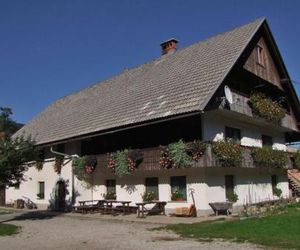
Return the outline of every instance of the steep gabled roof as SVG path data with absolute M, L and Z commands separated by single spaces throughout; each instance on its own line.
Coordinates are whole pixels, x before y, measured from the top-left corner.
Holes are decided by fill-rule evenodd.
M 121 74 L 58 100 L 47 108 L 14 135 L 31 134 L 39 144 L 44 144 L 96 132 L 176 115 L 203 110 L 212 96 L 229 72 L 265 19 L 259 19 L 253 22 L 230 31 L 210 38 L 169 55 L 162 56 L 155 60 L 132 69 L 126 70 Z

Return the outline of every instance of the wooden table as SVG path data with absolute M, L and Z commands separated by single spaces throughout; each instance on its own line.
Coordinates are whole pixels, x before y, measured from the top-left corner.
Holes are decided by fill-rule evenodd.
M 79 206 L 73 206 L 73 210 L 74 212 L 78 212 L 85 213 L 89 211 L 93 211 L 99 209 L 104 206 L 103 205 L 105 200 L 86 200 L 82 201 L 79 201 Z
M 162 214 L 165 215 L 165 207 L 167 203 L 168 202 L 160 201 L 153 201 L 151 202 L 146 202 L 136 203 L 136 204 L 138 207 L 138 212 L 137 217 L 140 218 L 145 218 L 145 212 L 147 212 L 147 214 L 152 213 Z M 151 209 L 147 209 L 146 210 L 145 205 L 149 205 L 147 204 L 154 204 L 154 207 Z
M 115 209 L 112 205 L 117 203 L 122 204 L 122 208 L 121 209 L 123 213 L 123 215 L 126 215 L 126 213 L 129 213 L 129 203 L 130 205 L 131 201 L 126 201 L 110 200 L 104 200 L 104 205 L 105 203 L 104 209 L 104 213 L 107 213 L 109 210 L 114 211 L 118 209 L 116 207 Z

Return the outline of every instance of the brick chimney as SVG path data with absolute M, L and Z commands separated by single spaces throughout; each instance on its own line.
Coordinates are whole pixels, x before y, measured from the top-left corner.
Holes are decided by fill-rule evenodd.
M 160 44 L 162 51 L 162 55 L 169 54 L 171 54 L 175 52 L 177 48 L 177 46 L 178 40 L 177 40 L 173 38 L 172 38 L 168 40 L 163 42 Z

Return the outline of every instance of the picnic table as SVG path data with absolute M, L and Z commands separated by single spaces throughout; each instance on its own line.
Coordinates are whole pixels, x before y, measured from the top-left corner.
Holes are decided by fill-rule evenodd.
M 98 211 L 102 209 L 104 205 L 104 200 L 83 200 L 85 201 L 81 201 L 77 202 L 80 204 L 77 206 L 73 206 L 73 212 L 85 213 L 89 212 L 93 212 Z
M 147 213 L 147 215 L 154 214 L 161 214 L 165 215 L 165 207 L 167 203 L 168 202 L 160 201 L 153 201 L 149 202 L 144 202 L 136 203 L 137 207 L 138 205 L 137 217 L 140 218 L 146 218 L 145 213 Z M 150 204 L 154 204 L 154 206 L 150 209 L 144 208 L 146 207 L 144 206 Z
M 130 212 L 130 208 L 129 203 L 130 205 L 131 201 L 127 201 L 109 200 L 104 200 L 104 208 L 103 212 L 106 213 L 110 213 L 114 214 L 116 212 L 120 211 L 125 215 Z M 113 204 L 123 204 L 119 207 L 113 207 Z

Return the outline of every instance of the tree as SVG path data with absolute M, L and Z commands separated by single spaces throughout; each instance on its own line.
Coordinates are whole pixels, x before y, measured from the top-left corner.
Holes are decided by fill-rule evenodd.
M 33 140 L 29 137 L 25 138 L 23 137 L 13 138 L 10 136 L 20 128 L 20 124 L 19 124 L 11 119 L 12 112 L 10 108 L 6 108 L 0 107 L 0 172 L 0 187 L 9 186 L 15 185 L 20 182 L 23 178 L 24 173 L 28 167 L 27 162 L 33 161 L 38 159 L 38 151 Z

